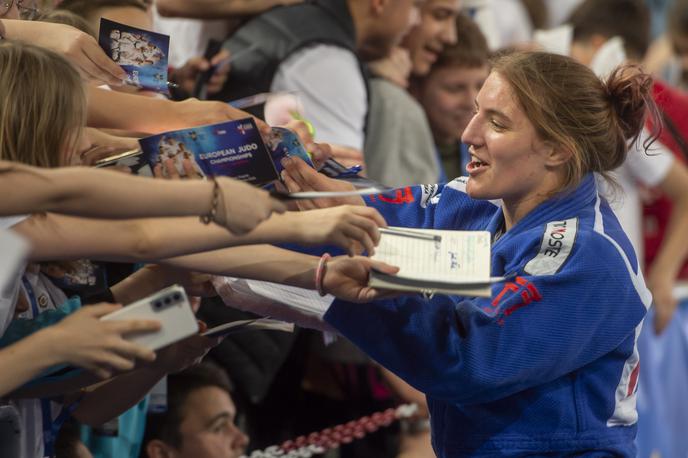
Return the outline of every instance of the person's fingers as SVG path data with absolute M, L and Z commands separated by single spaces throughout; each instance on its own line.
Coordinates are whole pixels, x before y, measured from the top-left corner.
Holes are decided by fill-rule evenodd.
M 135 361 L 119 354 L 114 352 L 105 352 L 99 357 L 99 361 L 101 366 L 105 364 L 110 367 L 118 371 L 128 371 L 134 369 L 135 365 Z
M 180 179 L 181 177 L 177 169 L 175 159 L 169 158 L 163 161 L 164 170 L 166 171 L 168 179 Z
M 367 259 L 368 266 L 372 269 L 385 274 L 394 275 L 400 271 L 399 267 L 395 266 L 379 261 Z
M 213 65 L 217 65 L 222 62 L 226 60 L 230 57 L 230 52 L 226 49 L 223 48 L 216 54 L 211 59 L 210 63 Z M 223 66 L 227 67 L 230 65 L 226 64 Z
M 151 320 L 142 320 L 134 319 L 132 320 L 113 320 L 107 322 L 107 329 L 111 332 L 121 335 L 142 332 L 154 332 L 160 330 L 161 325 L 159 321 Z
M 200 307 L 201 303 L 201 298 L 197 296 L 191 296 L 193 297 L 189 297 L 189 302 L 193 312 L 196 313 Z
M 371 255 L 374 251 L 374 244 L 371 238 L 367 232 L 359 227 L 353 224 L 349 224 L 344 227 L 343 232 L 350 240 L 352 242 L 359 242 L 366 250 Z M 349 252 L 351 256 L 355 256 L 358 254 L 355 250 L 356 248 L 354 243 L 349 246 Z
M 185 176 L 192 179 L 199 178 L 198 174 L 195 169 L 190 159 L 183 159 L 182 164 Z M 175 169 L 176 171 L 176 166 Z
M 397 297 L 403 293 L 395 291 L 385 290 L 367 287 L 362 290 L 361 297 L 364 302 L 367 302 L 375 300 L 389 299 Z
M 356 214 L 365 217 L 371 220 L 375 223 L 377 227 L 387 227 L 387 223 L 384 218 L 379 212 L 378 210 L 372 207 L 356 206 L 347 206 L 348 212 Z
M 102 367 L 94 366 L 92 367 L 87 369 L 91 371 L 97 377 L 103 380 L 111 378 L 113 374 L 111 370 Z
M 130 342 L 123 339 L 117 339 L 116 343 L 113 344 L 112 349 L 114 351 L 119 355 L 127 359 L 138 359 L 150 362 L 155 360 L 156 356 L 155 352 L 141 345 Z
M 324 190 L 323 182 L 320 178 L 318 172 L 307 165 L 304 161 L 299 158 L 293 157 L 283 159 L 282 164 L 294 180 L 304 188 L 304 191 L 309 190 L 317 191 L 318 190 Z
M 155 178 L 164 178 L 164 176 L 162 164 L 158 163 L 154 166 L 153 170 L 153 174 Z
M 78 50 L 78 55 L 70 59 L 77 67 L 77 69 L 82 77 L 87 81 L 95 81 L 102 84 L 122 85 L 122 82 L 115 83 L 109 74 L 103 74 L 89 58 L 83 50 Z
M 203 57 L 198 56 L 192 58 L 187 61 L 187 65 L 193 70 L 194 75 L 200 72 L 204 72 L 210 69 L 211 64 Z
M 271 212 L 278 213 L 284 213 L 289 210 L 288 209 L 286 205 L 282 202 L 276 199 L 272 198 L 270 198 L 270 206 Z
M 87 71 L 95 76 L 96 78 L 109 84 L 119 86 L 126 77 L 126 72 L 118 65 L 108 57 L 93 38 L 89 37 L 85 42 L 81 52 L 85 55 L 85 59 L 80 62 L 88 66 Z
M 75 313 L 84 314 L 95 318 L 99 318 L 115 311 L 123 307 L 121 304 L 100 303 L 95 305 L 89 305 L 88 307 L 84 307 Z
M 294 167 L 290 165 L 289 161 L 282 161 L 282 163 L 285 167 L 281 174 L 281 177 L 289 192 L 302 192 L 313 191 L 313 188 L 307 187 L 303 181 L 301 176 L 297 173 L 292 174 L 292 170 Z
M 357 226 L 363 230 L 367 234 L 370 239 L 372 246 L 372 251 L 368 251 L 369 255 L 372 255 L 374 252 L 374 247 L 377 246 L 380 238 L 380 234 L 378 226 L 375 221 L 372 220 L 365 217 L 350 215 L 351 219 L 351 223 Z
M 312 144 L 306 145 L 306 147 L 308 152 L 311 153 L 311 158 L 316 169 L 319 170 L 324 164 L 327 160 L 333 156 L 333 152 L 332 147 L 328 144 L 310 143 Z

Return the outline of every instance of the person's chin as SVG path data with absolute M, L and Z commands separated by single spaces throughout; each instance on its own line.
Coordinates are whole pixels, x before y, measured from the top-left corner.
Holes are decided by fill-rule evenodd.
M 428 75 L 431 69 L 432 63 L 425 59 L 419 58 L 414 60 L 412 70 L 412 74 L 417 77 L 424 77 Z
M 485 186 L 479 179 L 469 177 L 467 181 L 466 188 L 466 194 L 473 199 L 480 200 L 487 200 L 494 199 L 494 193 L 489 192 L 489 187 Z

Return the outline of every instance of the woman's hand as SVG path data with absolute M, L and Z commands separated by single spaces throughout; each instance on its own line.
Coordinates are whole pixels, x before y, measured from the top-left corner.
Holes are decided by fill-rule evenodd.
M 407 88 L 409 78 L 412 68 L 412 63 L 409 51 L 400 47 L 395 47 L 387 58 L 372 62 L 368 65 L 372 73 L 389 81 L 403 88 Z
M 654 320 L 654 328 L 656 334 L 661 334 L 670 322 L 678 305 L 678 301 L 673 295 L 673 283 L 670 279 L 671 277 L 657 270 L 653 270 L 648 278 L 647 285 L 652 293 L 655 311 Z
M 198 75 L 207 71 L 212 67 L 217 66 L 214 70 L 207 84 L 207 94 L 216 94 L 222 89 L 227 79 L 230 68 L 230 64 L 227 62 L 230 57 L 229 50 L 223 49 L 209 61 L 202 56 L 193 57 L 186 62 L 182 67 L 178 69 L 172 74 L 171 79 L 179 84 L 182 89 L 188 94 L 193 94 Z
M 240 181 L 224 177 L 217 177 L 217 182 L 220 189 L 220 193 L 215 220 L 218 224 L 225 227 L 238 236 L 251 231 L 259 224 L 269 218 L 273 212 L 282 213 L 286 211 L 286 205 L 273 198 L 265 191 Z
M 350 191 L 356 189 L 352 184 L 344 181 L 330 178 L 316 171 L 299 158 L 286 158 L 282 162 L 285 169 L 282 173 L 282 178 L 289 192 L 333 191 Z M 343 205 L 365 206 L 364 200 L 359 196 L 348 196 L 350 197 L 329 198 L 310 200 L 298 200 L 298 206 L 300 210 L 310 210 L 320 208 L 326 208 Z
M 53 326 L 44 330 L 52 336 L 54 344 L 51 349 L 60 363 L 64 362 L 85 368 L 91 371 L 101 378 L 108 378 L 112 376 L 114 371 L 126 371 L 134 368 L 136 360 L 151 361 L 155 360 L 155 353 L 151 350 L 140 345 L 129 342 L 124 338 L 127 334 L 145 332 L 152 332 L 160 329 L 160 322 L 149 320 L 122 320 L 102 321 L 101 317 L 120 309 L 120 305 L 102 303 L 97 305 L 84 307 Z
M 306 245 L 316 245 L 334 244 L 346 250 L 350 256 L 360 255 L 364 249 L 371 256 L 380 239 L 379 227 L 387 227 L 386 222 L 376 209 L 368 207 L 354 206 L 338 206 L 338 207 L 314 210 L 293 214 L 294 222 L 291 229 L 295 231 L 296 242 Z
M 312 129 L 309 124 L 301 120 L 293 120 L 280 127 L 283 127 L 289 129 L 295 133 L 308 153 L 311 155 L 311 159 L 314 165 L 316 170 L 318 170 L 324 165 L 325 161 L 332 156 L 332 148 L 329 144 L 323 143 L 316 143 L 313 136 Z
M 67 25 L 34 21 L 16 21 L 5 20 L 7 38 L 22 40 L 51 50 L 65 57 L 78 69 L 82 76 L 88 80 L 118 86 L 122 85 L 126 77 L 124 70 L 107 56 L 93 37 L 73 27 Z
M 398 272 L 399 268 L 382 262 L 363 257 L 348 258 L 343 256 L 335 258 L 327 263 L 325 274 L 323 278 L 323 291 L 346 301 L 360 303 L 368 302 L 378 299 L 394 297 L 403 293 L 377 289 L 367 286 L 370 273 L 373 269 L 382 273 L 393 275 Z

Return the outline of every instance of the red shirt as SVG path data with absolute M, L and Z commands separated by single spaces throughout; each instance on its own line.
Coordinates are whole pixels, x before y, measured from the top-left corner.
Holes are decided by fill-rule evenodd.
M 659 251 L 659 248 L 665 234 L 672 208 L 671 200 L 658 189 L 650 189 L 643 203 L 643 227 L 645 258 L 645 270 L 648 271 Z M 655 81 L 653 88 L 653 97 L 658 106 L 667 118 L 671 120 L 677 131 L 688 145 L 688 94 L 673 87 L 662 81 Z M 667 126 L 664 126 L 658 140 L 673 152 L 677 160 L 686 163 L 687 158 Z M 683 265 L 678 278 L 688 279 L 688 262 Z M 648 127 L 652 132 L 652 122 L 648 119 Z

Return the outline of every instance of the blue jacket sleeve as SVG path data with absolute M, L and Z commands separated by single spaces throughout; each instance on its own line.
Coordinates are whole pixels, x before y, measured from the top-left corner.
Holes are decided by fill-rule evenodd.
M 471 199 L 465 192 L 465 177 L 461 177 L 446 184 L 424 185 L 401 188 L 382 194 L 365 197 L 366 204 L 377 209 L 382 215 L 390 226 L 398 226 L 416 228 L 451 229 L 456 230 L 477 230 L 484 229 L 485 221 L 500 208 L 491 202 Z
M 432 398 L 466 404 L 493 401 L 558 378 L 599 358 L 615 349 L 634 332 L 646 310 L 622 259 L 608 241 L 594 235 L 576 248 L 561 270 L 553 275 L 534 276 L 526 275 L 494 285 L 492 298 L 438 297 L 428 301 L 417 295 L 365 304 L 356 304 L 335 300 L 324 319 L 377 361 Z

